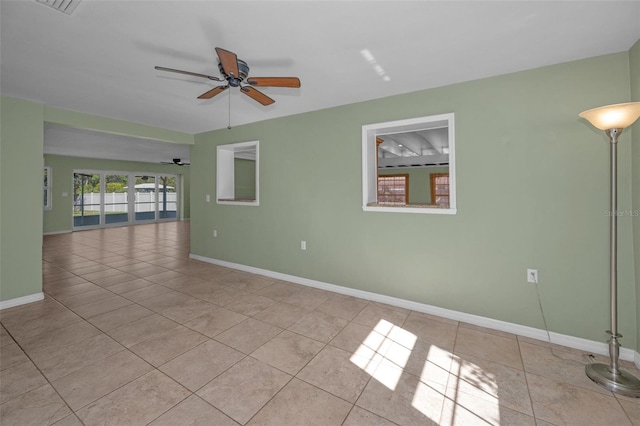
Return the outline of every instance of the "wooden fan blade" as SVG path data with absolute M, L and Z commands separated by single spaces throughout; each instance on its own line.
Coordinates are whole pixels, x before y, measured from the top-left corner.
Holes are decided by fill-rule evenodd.
M 206 92 L 199 96 L 198 95 L 198 99 L 210 99 L 219 94 L 228 88 L 228 86 L 218 86 Z
M 222 81 L 222 80 L 216 77 L 193 72 L 175 69 L 158 66 L 154 66 L 156 70 L 164 71 L 178 73 L 187 75 L 199 77 L 206 78 L 217 81 Z
M 241 88 L 241 92 L 247 95 L 263 105 L 266 106 L 274 103 L 275 101 L 263 93 L 252 87 L 246 86 Z
M 300 88 L 300 80 L 295 77 L 251 77 L 247 79 L 247 83 L 253 86 L 262 86 L 279 87 Z
M 222 65 L 224 72 L 228 75 L 233 74 L 234 77 L 239 77 L 239 72 L 238 68 L 237 55 L 234 53 L 221 48 L 216 47 L 215 49 L 218 56 Z

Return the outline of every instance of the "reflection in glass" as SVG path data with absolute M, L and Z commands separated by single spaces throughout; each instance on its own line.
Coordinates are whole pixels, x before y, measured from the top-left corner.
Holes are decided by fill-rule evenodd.
M 115 223 L 128 222 L 129 218 L 128 209 L 128 196 L 127 191 L 128 179 L 127 175 L 114 174 L 105 176 L 105 223 Z
M 73 214 L 73 227 L 94 226 L 100 225 L 101 193 L 101 183 L 99 174 L 92 174 L 74 173 L 74 191 Z
M 177 194 L 176 190 L 177 186 L 177 176 L 164 175 L 166 176 L 159 176 L 158 187 L 159 219 L 176 218 L 177 216 Z
M 137 175 L 134 179 L 135 181 L 134 190 L 135 221 L 155 220 L 156 206 L 156 180 L 155 176 Z

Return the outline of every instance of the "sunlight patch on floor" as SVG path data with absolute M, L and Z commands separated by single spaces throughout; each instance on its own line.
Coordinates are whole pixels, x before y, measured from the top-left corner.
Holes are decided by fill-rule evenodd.
M 443 425 L 485 424 L 500 425 L 500 413 L 497 377 L 476 364 L 435 345 L 416 347 L 417 337 L 412 333 L 386 320 L 380 320 L 350 358 L 351 362 L 366 372 L 391 391 L 395 392 L 411 357 L 424 356 L 422 370 L 410 369 L 408 374 L 412 374 L 414 378 L 406 377 L 402 383 L 411 383 L 412 392 L 401 398 L 406 404 L 431 420 Z M 414 376 L 420 371 L 419 377 Z M 414 359 L 412 365 L 418 360 Z
M 349 360 L 355 364 L 391 390 L 395 389 L 417 339 L 415 335 L 385 320 L 380 320 Z
M 446 420 L 449 425 L 466 424 L 473 418 L 493 425 L 500 425 L 500 411 L 497 379 L 495 375 L 486 371 L 482 367 L 452 354 L 453 359 L 452 363 L 450 380 L 447 386 L 446 396 L 453 402 L 445 405 L 442 416 Z

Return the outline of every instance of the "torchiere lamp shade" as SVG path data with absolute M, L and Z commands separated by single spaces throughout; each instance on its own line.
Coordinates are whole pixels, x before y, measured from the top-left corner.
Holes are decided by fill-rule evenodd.
M 595 127 L 601 130 L 607 130 L 616 128 L 623 129 L 634 123 L 640 116 L 640 102 L 631 102 L 629 103 L 623 103 L 604 106 L 587 110 L 580 113 L 579 116 L 586 119 Z

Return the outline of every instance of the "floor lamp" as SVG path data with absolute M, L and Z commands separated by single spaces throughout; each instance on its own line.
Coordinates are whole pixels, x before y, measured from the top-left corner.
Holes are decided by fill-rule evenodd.
M 618 137 L 623 129 L 633 124 L 640 116 L 640 102 L 632 102 L 605 106 L 584 111 L 578 115 L 588 121 L 595 127 L 606 132 L 610 140 L 610 268 L 610 329 L 606 332 L 612 337 L 608 340 L 610 360 L 610 364 L 590 364 L 586 366 L 586 375 L 595 382 L 613 392 L 632 397 L 640 397 L 640 380 L 631 374 L 619 368 L 619 354 L 620 344 L 617 340 L 623 336 L 618 333 L 617 318 L 617 165 L 617 153 Z

